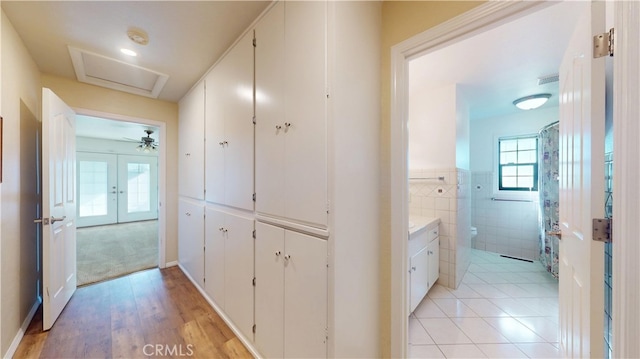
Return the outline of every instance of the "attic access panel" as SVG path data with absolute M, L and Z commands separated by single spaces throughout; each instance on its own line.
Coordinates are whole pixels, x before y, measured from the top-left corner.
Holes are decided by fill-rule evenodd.
M 112 89 L 153 98 L 157 98 L 170 76 L 143 67 L 131 64 L 115 59 L 69 46 L 69 51 L 78 81 Z

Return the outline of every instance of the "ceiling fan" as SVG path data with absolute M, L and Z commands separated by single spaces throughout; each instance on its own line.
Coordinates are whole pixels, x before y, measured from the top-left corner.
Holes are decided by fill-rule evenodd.
M 148 135 L 141 137 L 139 141 L 132 139 L 127 139 L 133 142 L 137 142 L 139 144 L 136 148 L 137 151 L 147 153 L 153 152 L 157 152 L 158 147 L 159 145 L 154 139 L 149 136 L 155 132 L 148 129 L 143 131 Z

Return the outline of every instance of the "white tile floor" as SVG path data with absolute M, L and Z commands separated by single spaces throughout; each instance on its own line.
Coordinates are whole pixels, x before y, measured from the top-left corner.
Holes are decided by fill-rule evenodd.
M 472 262 L 458 289 L 454 290 L 436 284 L 409 318 L 409 358 L 559 358 L 558 341 L 558 282 L 537 262 L 532 263 L 501 257 L 495 253 L 473 250 Z

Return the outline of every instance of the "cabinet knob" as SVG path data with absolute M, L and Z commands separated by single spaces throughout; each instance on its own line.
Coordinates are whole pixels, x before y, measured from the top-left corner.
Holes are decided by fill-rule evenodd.
M 285 124 L 286 129 L 287 127 L 288 129 L 291 125 L 291 123 L 287 122 Z
M 186 217 L 187 216 L 191 216 L 191 213 L 189 212 L 185 212 Z
M 222 146 L 224 145 L 224 142 L 219 142 L 219 145 Z
M 281 253 L 282 252 L 278 251 L 276 252 L 275 253 L 275 254 L 277 257 L 281 255 Z
M 219 227 L 219 231 L 223 231 L 225 229 L 223 227 Z
M 285 255 L 284 258 L 286 261 L 290 260 L 291 256 L 289 255 Z
M 228 145 L 228 142 L 227 141 L 223 141 L 223 145 Z
M 185 157 L 186 155 L 187 157 L 191 155 L 190 153 L 185 153 Z
M 282 126 L 278 125 L 275 126 L 276 130 L 278 130 L 282 129 Z
M 411 271 L 416 271 L 416 267 L 414 266 L 410 268 L 413 270 Z

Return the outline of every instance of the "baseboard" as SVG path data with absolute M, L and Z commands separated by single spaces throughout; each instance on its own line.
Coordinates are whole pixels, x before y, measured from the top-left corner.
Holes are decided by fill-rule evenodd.
M 165 268 L 174 267 L 172 266 L 177 266 L 178 264 L 178 262 L 176 261 L 173 261 L 165 263 Z
M 40 297 L 38 297 L 18 331 L 11 344 L 7 351 L 3 357 L 4 358 L 12 358 L 19 345 L 33 318 L 42 301 Z
M 180 264 L 179 267 L 183 273 L 192 283 L 204 298 L 211 306 L 214 310 L 223 320 L 232 331 L 244 345 L 254 358 L 262 358 L 262 357 L 253 345 L 252 341 L 245 337 L 242 333 L 233 323 L 223 310 L 217 305 L 197 283 Z

